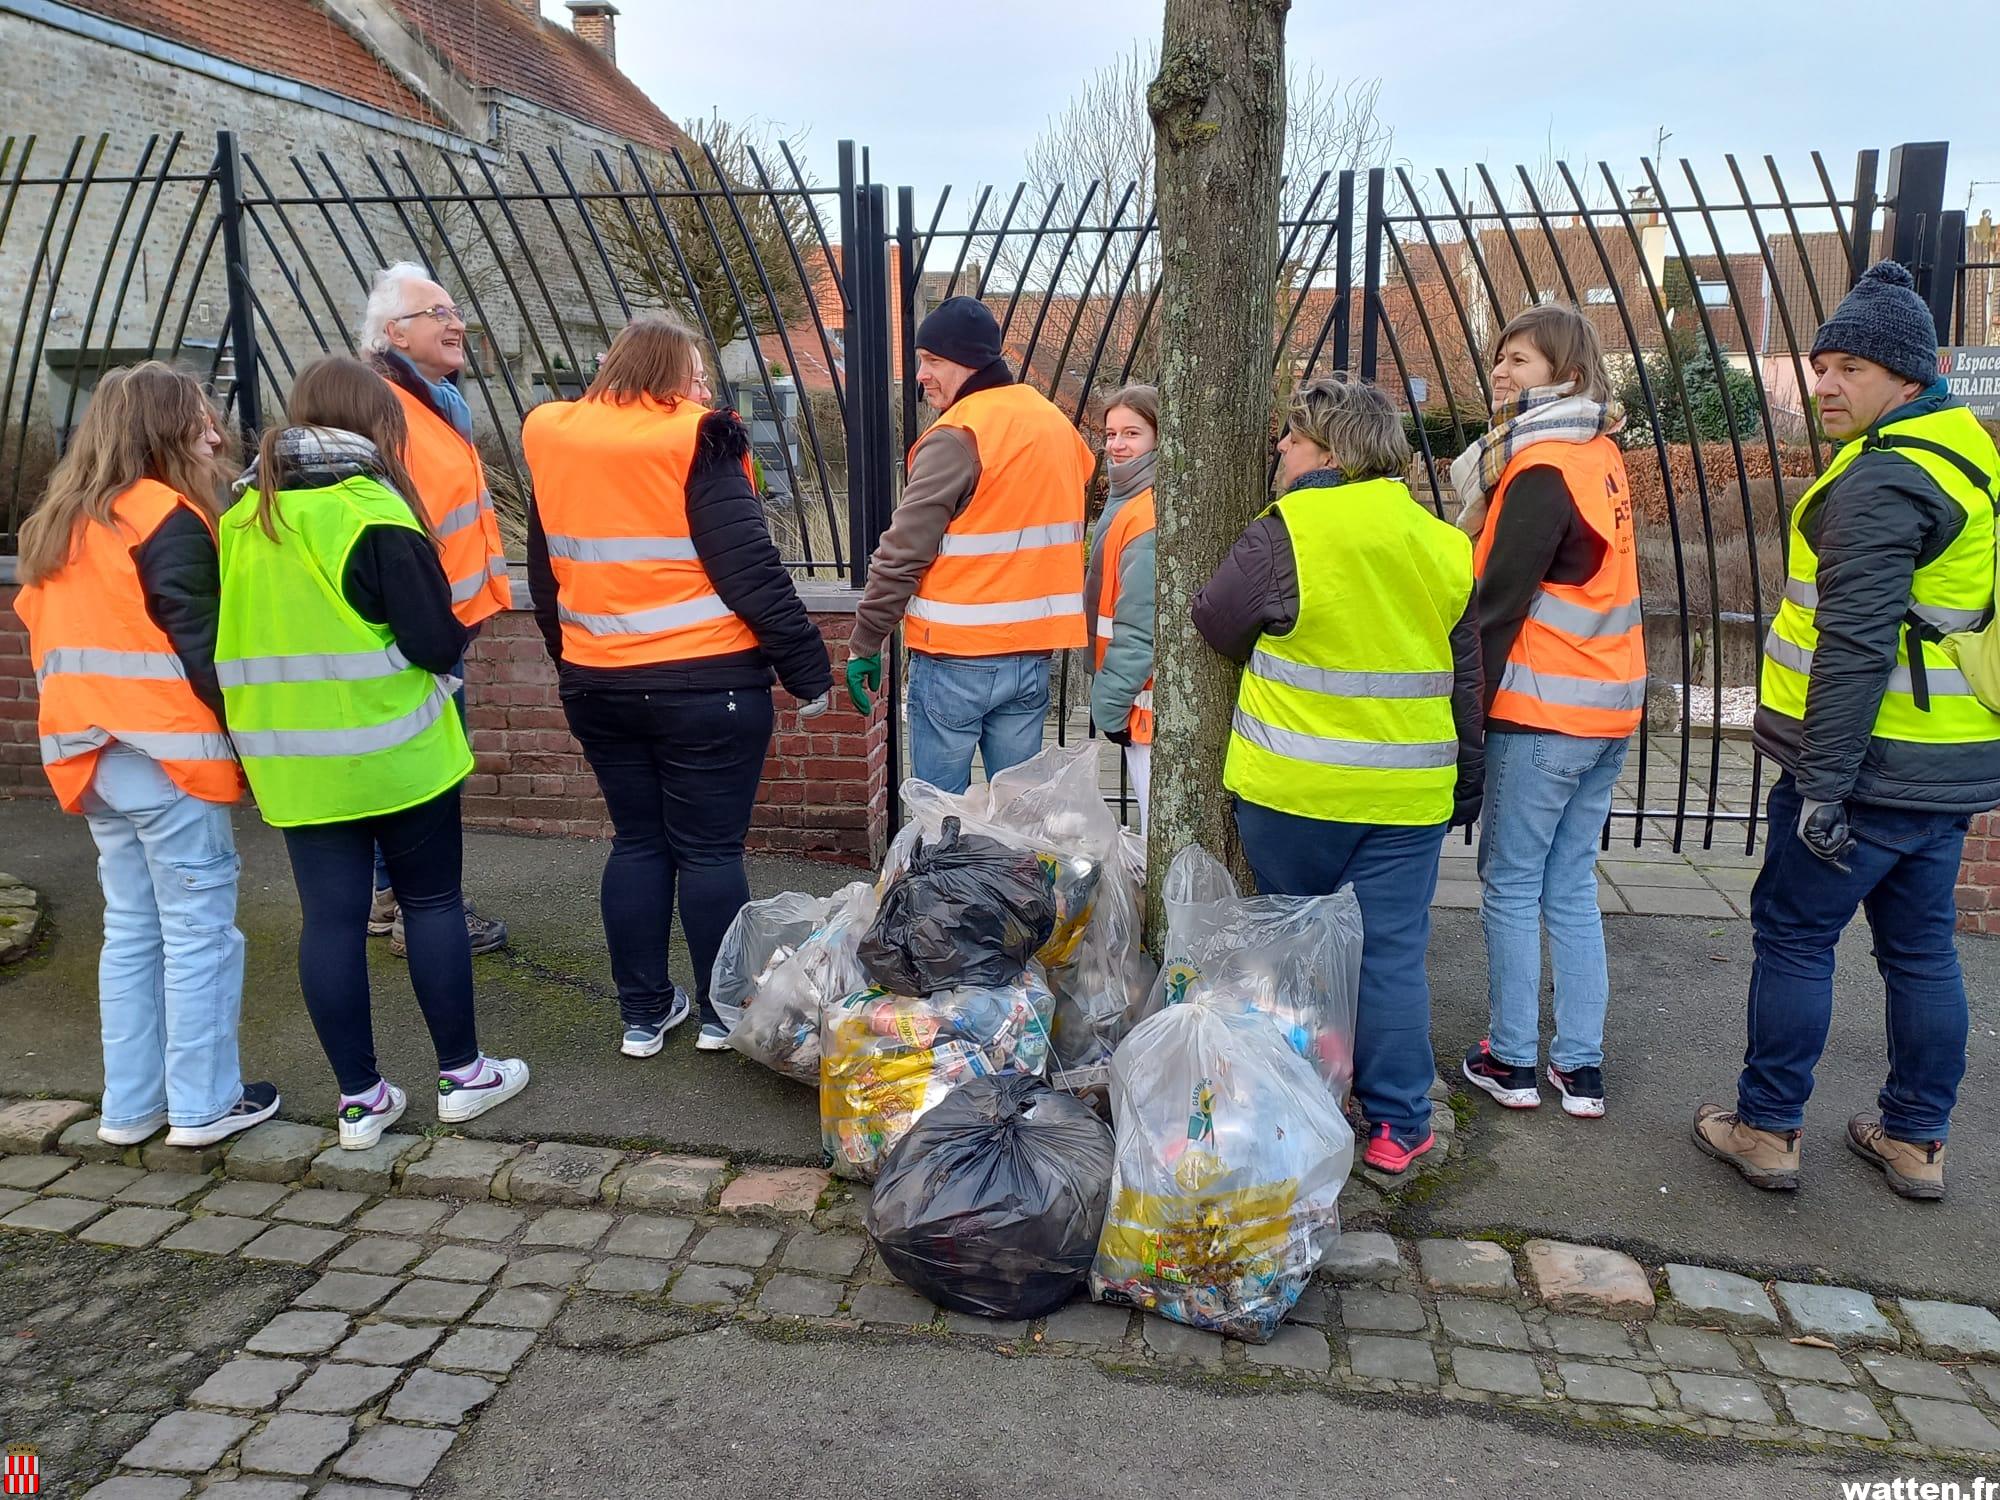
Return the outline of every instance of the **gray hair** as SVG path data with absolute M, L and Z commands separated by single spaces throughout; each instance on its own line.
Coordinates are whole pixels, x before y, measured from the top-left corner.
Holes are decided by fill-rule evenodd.
M 434 280 L 430 272 L 416 262 L 403 261 L 389 265 L 378 272 L 371 286 L 364 311 L 360 342 L 363 354 L 388 352 L 392 346 L 388 336 L 388 325 L 403 313 L 404 290 L 410 283 Z
M 1327 450 L 1348 480 L 1402 476 L 1413 455 L 1400 415 L 1377 387 L 1341 373 L 1315 381 L 1295 394 L 1288 416 L 1288 427 L 1299 436 Z

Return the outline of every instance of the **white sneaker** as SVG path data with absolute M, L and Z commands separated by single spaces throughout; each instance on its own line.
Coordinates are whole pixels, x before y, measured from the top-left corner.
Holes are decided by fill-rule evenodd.
M 170 1129 L 166 1137 L 166 1145 L 185 1148 L 206 1148 L 275 1116 L 281 1102 L 278 1090 L 269 1082 L 254 1082 L 244 1085 L 238 1103 L 216 1120 L 200 1126 L 178 1126 Z
M 481 1075 L 470 1084 L 460 1083 L 440 1074 L 438 1112 L 440 1122 L 450 1124 L 468 1121 L 507 1101 L 524 1089 L 529 1081 L 529 1069 L 524 1060 L 482 1058 L 485 1068 Z
M 121 1147 L 143 1143 L 168 1123 L 168 1115 L 164 1108 L 142 1120 L 128 1125 L 114 1126 L 100 1124 L 96 1134 L 101 1142 Z
M 338 1122 L 338 1144 L 341 1149 L 359 1151 L 376 1145 L 385 1131 L 401 1117 L 407 1107 L 407 1098 L 403 1091 L 385 1081 L 385 1096 L 381 1105 L 373 1111 L 358 1103 L 349 1103 L 341 1109 Z

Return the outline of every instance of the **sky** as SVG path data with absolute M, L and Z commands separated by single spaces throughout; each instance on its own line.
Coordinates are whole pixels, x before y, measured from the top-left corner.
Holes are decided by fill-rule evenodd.
M 1935 0 L 1909 11 L 1842 0 L 1681 0 L 1639 8 L 1561 0 L 1505 8 L 1484 0 L 1419 0 L 1398 5 L 1294 0 L 1287 27 L 1287 57 L 1335 78 L 1381 79 L 1380 115 L 1395 132 L 1391 163 L 1457 172 L 1482 161 L 1499 171 L 1555 153 L 1575 164 L 1605 159 L 1629 183 L 1664 129 L 1667 162 L 1688 156 L 1710 194 L 1732 191 L 1722 154 L 1735 151 L 1757 190 L 1766 184 L 1761 157 L 1772 153 L 1795 195 L 1802 192 L 1818 148 L 1842 194 L 1851 191 L 1856 150 L 1891 147 L 1906 140 L 1951 142 L 1946 207 L 2000 207 L 1999 4 L 1992 0 Z M 622 0 L 617 36 L 620 65 L 672 117 L 765 121 L 774 136 L 804 138 L 807 169 L 830 182 L 839 139 L 870 147 L 875 180 L 916 186 L 920 205 L 951 183 L 956 203 L 976 184 L 1018 181 L 1029 144 L 1089 76 L 1141 39 L 1159 38 L 1162 0 L 1030 0 L 919 5 L 907 0 L 741 0 L 699 5 L 680 0 Z M 1952 76 L 1952 58 L 1977 58 L 1978 70 Z M 1626 8 L 1647 18 L 1606 24 L 1605 15 Z M 560 0 L 542 0 L 551 19 L 569 21 Z

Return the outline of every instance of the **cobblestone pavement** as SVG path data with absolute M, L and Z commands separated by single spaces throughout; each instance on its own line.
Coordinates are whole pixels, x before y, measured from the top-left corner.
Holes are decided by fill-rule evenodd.
M 237 1260 L 154 1260 L 127 1256 L 53 1235 L 0 1234 L 0 1446 L 29 1442 L 38 1450 L 49 1494 L 81 1493 L 112 1473 L 117 1461 L 165 1414 L 176 1409 L 236 1348 L 312 1279 L 306 1273 L 287 1273 Z
M 1351 1229 L 1278 1339 L 1248 1346 L 1135 1312 L 1079 1301 L 1034 1324 L 999 1324 L 941 1311 L 888 1276 L 859 1231 L 864 1198 L 814 1169 L 757 1167 L 548 1142 L 526 1147 L 451 1138 L 391 1137 L 371 1153 L 339 1153 L 326 1131 L 274 1121 L 213 1152 L 101 1147 L 86 1105 L 38 1100 L 0 1108 L 0 1273 L 63 1346 L 7 1354 L 8 1438 L 42 1444 L 50 1494 L 87 1493 L 95 1500 L 164 1500 L 234 1479 L 258 1483 L 224 1495 L 353 1497 L 357 1486 L 419 1487 L 537 1343 L 606 1347 L 630 1308 L 680 1332 L 745 1323 L 825 1338 L 860 1335 L 941 1340 L 1010 1357 L 1080 1360 L 1123 1377 L 1220 1380 L 1241 1387 L 1418 1397 L 1466 1410 L 1714 1441 L 1719 1454 L 1748 1439 L 1884 1467 L 2000 1456 L 2000 1323 L 1986 1307 L 1747 1277 L 1699 1265 L 1642 1265 L 1619 1252 L 1554 1241 L 1410 1240 Z M 115 1457 L 119 1475 L 84 1488 Z

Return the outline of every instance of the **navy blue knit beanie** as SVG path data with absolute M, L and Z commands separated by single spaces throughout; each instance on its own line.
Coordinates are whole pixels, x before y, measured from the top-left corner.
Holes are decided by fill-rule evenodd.
M 1003 358 L 1000 327 L 992 312 L 983 302 L 968 296 L 956 296 L 946 300 L 923 319 L 917 332 L 917 348 L 977 371 Z
M 1828 352 L 1846 353 L 1871 360 L 1906 380 L 1928 385 L 1938 375 L 1936 325 L 1929 307 L 1917 293 L 1911 272 L 1896 261 L 1882 260 L 1866 272 L 1819 330 L 1810 353 L 1815 357 Z

